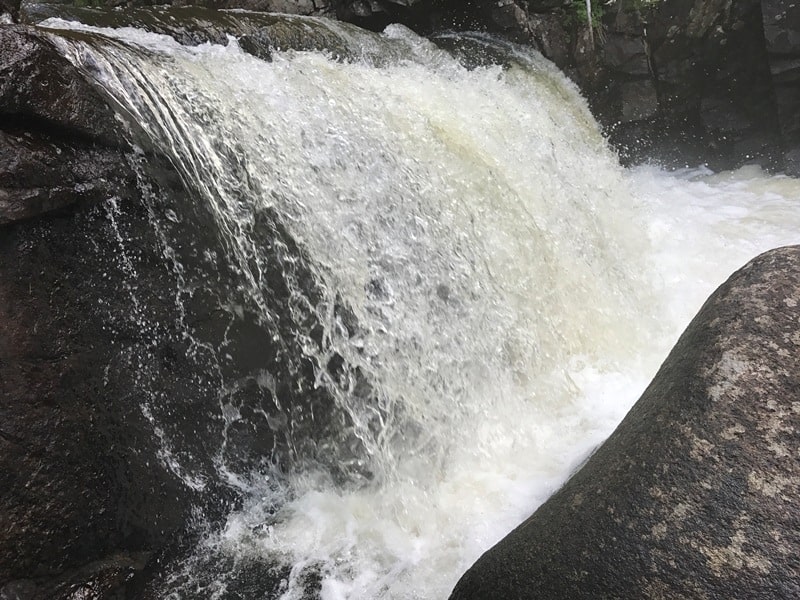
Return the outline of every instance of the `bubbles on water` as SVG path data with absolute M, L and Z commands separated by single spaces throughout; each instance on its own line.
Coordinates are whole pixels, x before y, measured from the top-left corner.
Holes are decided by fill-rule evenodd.
M 262 418 L 269 432 L 285 433 L 289 457 L 281 469 L 269 461 L 248 472 L 227 454 L 217 468 L 229 484 L 247 492 L 244 506 L 230 514 L 224 527 L 209 532 L 170 585 L 195 587 L 211 597 L 231 597 L 261 577 L 283 598 L 395 598 L 446 597 L 461 570 L 541 503 L 606 435 L 651 374 L 679 320 L 665 314 L 650 272 L 671 259 L 678 274 L 693 240 L 684 216 L 654 196 L 689 191 L 698 200 L 724 184 L 637 173 L 629 181 L 614 161 L 576 89 L 541 58 L 512 46 L 494 44 L 491 51 L 511 56 L 510 65 L 467 68 L 430 43 L 394 27 L 381 43 L 346 30 L 342 44 L 363 45 L 364 61 L 339 62 L 323 54 L 298 51 L 274 52 L 270 64 L 243 54 L 236 44 L 189 49 L 140 32 L 117 34 L 149 49 L 147 58 L 114 47 L 104 49 L 101 83 L 139 121 L 160 150 L 169 155 L 207 207 L 221 247 L 199 251 L 204 262 L 225 265 L 236 275 L 236 295 L 218 302 L 231 316 L 231 327 L 266 327 L 279 349 L 294 350 L 313 373 L 288 381 L 250 353 L 220 355 L 249 366 L 217 391 L 225 444 L 248 433 L 241 423 L 244 412 Z M 693 211 L 700 237 L 707 226 L 716 198 Z M 256 407 L 238 396 L 244 389 L 256 389 L 265 402 Z M 173 225 L 192 221 L 167 208 L 165 219 Z M 667 239 L 680 240 L 669 258 L 658 253 Z M 229 352 L 232 333 L 226 331 L 219 345 Z M 316 403 L 291 402 L 318 393 Z

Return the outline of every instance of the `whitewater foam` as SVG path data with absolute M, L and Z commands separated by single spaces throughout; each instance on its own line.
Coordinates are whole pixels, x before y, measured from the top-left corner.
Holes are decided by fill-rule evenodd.
M 250 234 L 258 210 L 274 209 L 312 261 L 323 295 L 314 306 L 300 293 L 288 308 L 298 318 L 312 310 L 324 327 L 321 344 L 306 335 L 304 350 L 316 365 L 317 385 L 329 389 L 349 424 L 346 439 L 360 442 L 350 480 L 337 482 L 320 460 L 299 460 L 286 472 L 235 473 L 223 463 L 219 473 L 249 493 L 244 507 L 230 514 L 224 526 L 208 534 L 196 552 L 291 565 L 279 591 L 286 600 L 319 590 L 322 599 L 443 598 L 475 559 L 543 502 L 609 433 L 639 395 L 683 327 L 713 288 L 752 255 L 776 245 L 798 241 L 797 181 L 748 169 L 718 176 L 702 170 L 670 174 L 651 167 L 622 172 L 573 85 L 536 54 L 514 47 L 512 65 L 467 69 L 447 54 L 398 26 L 384 35 L 390 59 L 373 60 L 378 42 L 346 30 L 346 42 L 371 48 L 361 61 L 339 62 L 321 53 L 277 51 L 269 64 L 244 54 L 235 43 L 186 48 L 167 38 L 133 30 L 95 30 L 133 45 L 67 43 L 64 52 L 89 71 L 179 169 L 207 203 L 254 299 L 262 293 L 259 250 Z M 335 376 L 327 366 L 335 356 L 345 365 Z M 341 305 L 358 325 L 345 324 Z M 209 596 L 224 594 L 224 582 Z

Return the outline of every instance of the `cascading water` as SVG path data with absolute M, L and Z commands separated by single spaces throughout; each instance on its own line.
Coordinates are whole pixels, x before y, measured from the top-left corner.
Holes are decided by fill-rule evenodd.
M 505 57 L 507 65 L 466 68 L 450 54 L 398 26 L 377 36 L 323 20 L 293 19 L 293 27 L 324 31 L 346 49 L 347 62 L 321 52 L 273 51 L 269 63 L 243 52 L 231 37 L 228 44 L 185 47 L 169 38 L 132 29 L 98 29 L 51 19 L 47 27 L 84 29 L 91 35 L 55 37 L 63 52 L 105 90 L 138 135 L 170 159 L 209 214 L 223 251 L 205 257 L 237 274 L 237 290 L 277 339 L 287 319 L 293 344 L 312 367 L 313 386 L 329 399 L 325 432 L 299 426 L 304 417 L 286 406 L 278 376 L 255 357 L 244 380 L 256 382 L 277 409 L 265 416 L 272 430 L 286 434 L 288 451 L 246 471 L 226 454 L 227 435 L 244 416 L 228 389 L 220 390 L 219 418 L 226 422 L 212 474 L 194 474 L 167 438 L 158 407 L 142 406 L 164 443 L 164 459 L 190 486 L 214 475 L 245 493 L 245 502 L 204 534 L 193 553 L 162 582 L 161 597 L 226 597 L 252 571 L 278 573 L 276 584 L 244 597 L 443 598 L 474 559 L 539 505 L 620 420 L 701 301 L 729 272 L 759 250 L 800 239 L 797 213 L 789 199 L 800 194 L 798 182 L 747 170 L 722 177 L 699 171 L 673 175 L 645 168 L 626 173 L 618 166 L 574 86 L 537 54 L 472 36 L 468 44 Z M 177 303 L 192 295 L 166 227 L 153 220 L 178 283 Z M 196 342 L 197 349 L 225 361 L 224 350 Z M 277 308 L 270 287 L 286 287 Z M 218 299 L 235 318 L 239 305 Z M 274 227 L 263 237 L 263 214 Z M 186 336 L 197 336 L 187 317 Z

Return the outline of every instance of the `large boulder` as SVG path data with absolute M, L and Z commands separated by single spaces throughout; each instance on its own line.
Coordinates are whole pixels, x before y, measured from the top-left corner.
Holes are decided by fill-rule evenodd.
M 707 598 L 768 599 L 800 597 L 800 328 L 800 246 L 777 249 L 761 255 L 738 271 L 710 297 L 678 342 L 647 390 L 616 430 L 579 471 L 532 516 L 479 559 L 457 584 L 451 599 L 578 599 Z
M 67 60 L 57 52 L 46 36 L 29 27 L 8 25 L 0 27 L 0 225 L 27 218 L 77 202 L 92 202 L 114 196 L 129 194 L 135 178 L 125 165 L 119 125 L 107 104 Z
M 268 209 L 254 214 L 248 234 L 264 254 L 258 258 L 260 290 L 247 290 L 210 209 L 145 138 L 137 138 L 137 151 L 126 141 L 133 133 L 122 127 L 101 91 L 57 52 L 50 33 L 30 27 L 0 25 L 0 523 L 0 599 L 119 598 L 129 580 L 154 575 L 154 564 L 181 554 L 205 524 L 214 524 L 239 502 L 249 477 L 263 469 L 289 468 L 295 459 L 338 461 L 325 447 L 326 436 L 342 421 L 330 417 L 331 395 L 315 384 L 317 373 L 303 349 L 322 338 L 313 310 L 317 300 L 317 284 L 300 249 Z
M 1 26 L 0 31 L 0 399 L 0 513 L 4 526 L 0 535 L 0 595 L 4 598 L 58 598 L 89 584 L 95 588 L 118 587 L 171 532 L 181 528 L 189 506 L 183 484 L 163 469 L 149 467 L 161 448 L 126 385 L 132 373 L 123 367 L 121 339 L 144 338 L 109 313 L 112 305 L 122 312 L 131 310 L 131 293 L 121 288 L 119 231 L 110 220 L 114 207 L 132 205 L 139 194 L 121 128 L 107 102 L 53 46 L 47 34 L 26 26 Z M 146 223 L 147 215 L 140 203 L 135 211 Z

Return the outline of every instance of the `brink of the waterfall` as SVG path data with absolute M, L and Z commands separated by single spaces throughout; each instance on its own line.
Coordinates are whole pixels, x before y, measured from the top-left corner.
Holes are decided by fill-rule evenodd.
M 574 84 L 536 51 L 481 33 L 442 33 L 427 40 L 396 24 L 376 34 L 327 19 L 189 8 L 106 11 L 45 6 L 40 26 L 0 25 L 0 252 L 0 415 L 0 509 L 10 526 L 0 536 L 0 597 L 32 599 L 92 595 L 98 598 L 443 598 L 475 560 L 552 495 L 623 418 L 698 305 L 730 271 L 760 250 L 797 240 L 796 180 L 750 168 L 730 173 L 622 169 Z

